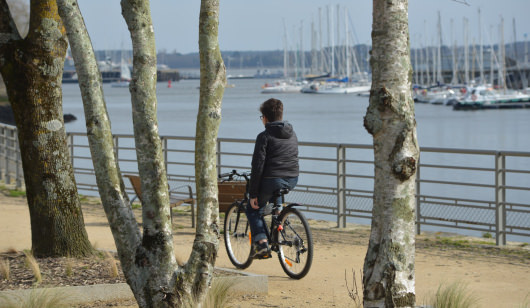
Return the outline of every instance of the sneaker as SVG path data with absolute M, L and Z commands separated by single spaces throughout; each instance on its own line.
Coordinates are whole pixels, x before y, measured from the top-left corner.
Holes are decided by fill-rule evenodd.
M 268 244 L 268 242 L 261 242 L 263 243 L 258 243 L 255 247 L 254 254 L 254 258 L 261 259 L 268 258 L 270 254 L 270 250 Z

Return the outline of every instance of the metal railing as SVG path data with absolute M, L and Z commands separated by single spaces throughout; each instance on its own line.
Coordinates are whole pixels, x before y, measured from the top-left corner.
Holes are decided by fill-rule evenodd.
M 416 213 L 416 225 L 418 234 L 423 230 L 453 230 L 458 229 L 493 234 L 498 245 L 505 245 L 507 235 L 522 237 L 526 242 L 530 237 L 530 152 L 510 152 L 433 148 L 422 148 L 417 172 Z M 300 178 L 296 189 L 288 195 L 288 201 L 302 204 L 301 210 L 318 218 L 327 217 L 336 219 L 338 227 L 345 226 L 347 219 L 359 223 L 369 223 L 372 213 L 374 178 L 373 146 L 365 145 L 307 142 L 299 142 Z M 194 137 L 161 136 L 169 185 L 194 184 Z M 69 145 L 79 191 L 88 194 L 98 192 L 86 133 L 68 133 Z M 254 140 L 227 138 L 219 138 L 217 145 L 218 172 L 224 172 L 236 169 L 243 171 L 248 170 L 251 162 Z M 14 145 L 16 133 L 12 126 L 0 126 L 0 174 L 7 180 L 14 178 L 21 182 L 20 155 Z M 114 135 L 115 148 L 122 173 L 137 174 L 136 154 L 133 135 Z

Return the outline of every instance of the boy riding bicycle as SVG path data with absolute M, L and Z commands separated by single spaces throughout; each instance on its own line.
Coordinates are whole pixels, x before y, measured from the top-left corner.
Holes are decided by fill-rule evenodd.
M 250 201 L 245 211 L 250 224 L 253 243 L 253 253 L 255 258 L 267 258 L 270 254 L 270 249 L 267 240 L 265 226 L 261 217 L 267 202 L 274 203 L 274 192 L 283 188 L 293 189 L 297 184 L 299 172 L 298 155 L 298 141 L 292 125 L 283 119 L 283 105 L 280 100 L 272 98 L 261 104 L 260 109 L 261 114 L 260 118 L 266 129 L 257 136 L 252 161 L 252 165 L 249 189 Z

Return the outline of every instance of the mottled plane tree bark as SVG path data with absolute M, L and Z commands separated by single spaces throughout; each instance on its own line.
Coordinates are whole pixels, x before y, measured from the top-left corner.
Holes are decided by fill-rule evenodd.
M 364 264 L 363 284 L 364 290 L 364 307 L 410 307 L 415 305 L 415 276 L 414 272 L 415 242 L 415 183 L 419 149 L 416 136 L 416 124 L 414 116 L 414 105 L 411 93 L 412 67 L 410 61 L 410 54 L 408 20 L 408 0 L 373 0 L 372 52 L 370 62 L 372 69 L 372 83 L 369 106 L 364 121 L 364 126 L 373 137 L 375 173 L 373 214 L 369 244 Z
M 87 122 L 87 130 L 100 194 L 111 227 L 126 279 L 131 288 L 140 307 L 179 307 L 186 303 L 203 300 L 211 282 L 218 246 L 219 231 L 215 166 L 215 147 L 220 118 L 220 110 L 225 81 L 225 68 L 221 58 L 217 39 L 219 1 L 203 1 L 201 5 L 200 26 L 201 72 L 201 92 L 197 127 L 196 156 L 196 166 L 198 209 L 198 220 L 195 243 L 188 262 L 180 268 L 176 262 L 173 250 L 167 182 L 156 118 L 156 51 L 148 1 L 122 0 L 122 13 L 128 25 L 133 44 L 133 76 L 130 88 L 132 98 L 134 130 L 140 176 L 142 180 L 143 202 L 143 235 L 139 230 L 123 186 L 118 165 L 114 157 L 112 137 L 101 85 L 101 78 L 88 34 L 76 0 L 58 0 L 61 16 L 65 23 L 80 82 Z
M 64 28 L 57 11 L 57 6 L 54 0 L 30 1 L 31 14 L 28 34 L 24 39 L 19 33 L 6 1 L 0 0 L 0 70 L 6 85 L 8 97 L 14 113 L 16 122 L 31 222 L 32 249 L 35 256 L 67 256 L 78 257 L 90 255 L 93 251 L 86 232 L 71 161 L 68 149 L 62 109 L 62 74 L 67 45 Z

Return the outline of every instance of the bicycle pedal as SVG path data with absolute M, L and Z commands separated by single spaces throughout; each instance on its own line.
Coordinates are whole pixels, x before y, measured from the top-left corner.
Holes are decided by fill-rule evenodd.
M 272 255 L 269 251 L 267 254 L 261 255 L 256 255 L 255 254 L 254 259 L 262 260 L 263 259 L 268 259 L 272 257 Z

